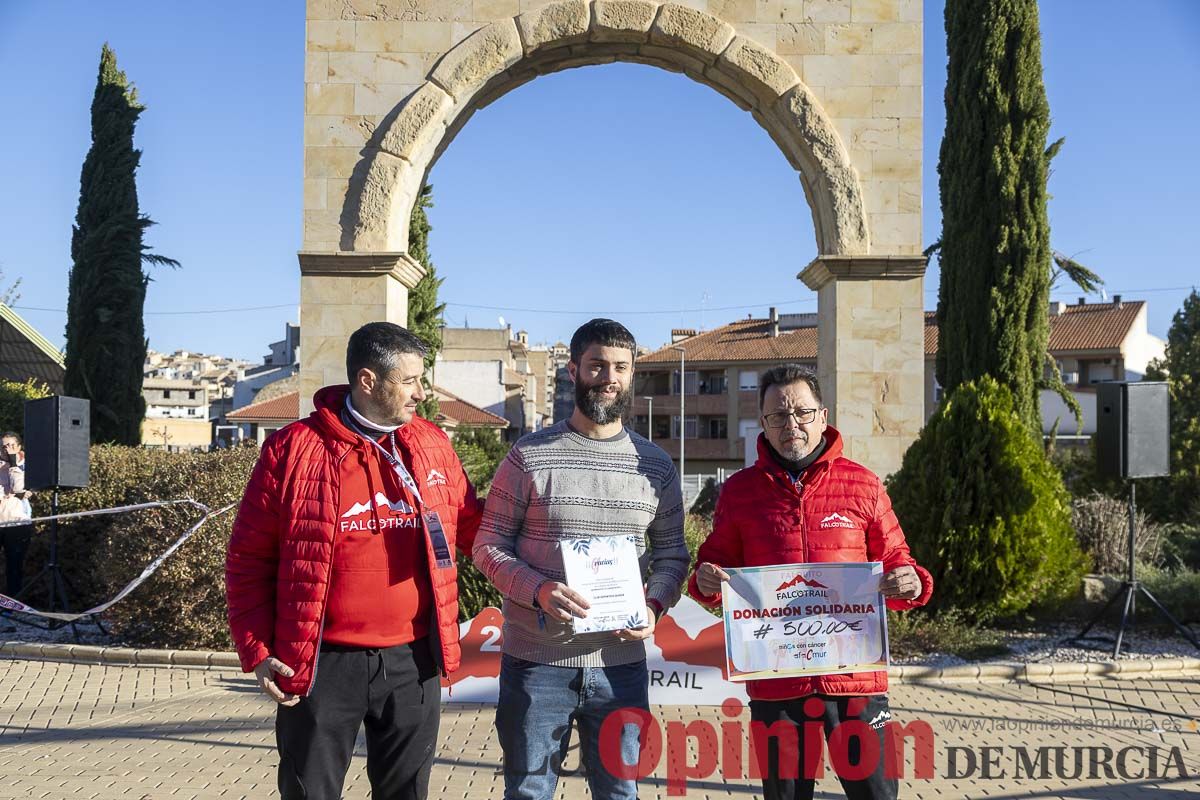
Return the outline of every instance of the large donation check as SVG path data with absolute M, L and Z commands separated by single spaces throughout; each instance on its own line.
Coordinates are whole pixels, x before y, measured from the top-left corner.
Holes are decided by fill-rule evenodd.
M 590 605 L 585 618 L 575 618 L 573 622 L 575 633 L 588 633 L 645 627 L 648 623 L 646 603 L 636 545 L 636 536 L 616 535 L 570 539 L 562 542 L 562 554 L 568 586 L 585 597 Z
M 727 569 L 731 580 L 722 584 L 726 654 L 730 681 L 759 680 L 794 676 L 887 670 L 888 660 L 886 609 L 879 587 L 884 568 L 880 562 L 859 563 L 818 563 Z

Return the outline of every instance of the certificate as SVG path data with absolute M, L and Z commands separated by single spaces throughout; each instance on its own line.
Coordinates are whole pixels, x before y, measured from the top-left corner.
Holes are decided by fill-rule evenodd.
M 637 537 L 625 535 L 569 539 L 562 542 L 562 553 L 567 585 L 586 599 L 590 605 L 586 618 L 573 618 L 575 633 L 590 633 L 642 627 L 648 624 L 642 577 L 636 546 Z
M 730 580 L 722 584 L 726 654 L 730 681 L 762 680 L 782 677 L 886 670 L 889 662 L 887 641 L 886 608 L 879 586 L 883 571 L 881 562 L 860 563 L 820 563 L 729 569 Z

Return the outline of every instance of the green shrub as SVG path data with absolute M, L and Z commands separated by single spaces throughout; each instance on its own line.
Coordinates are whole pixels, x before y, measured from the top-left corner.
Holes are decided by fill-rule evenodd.
M 27 400 L 37 399 L 49 396 L 51 392 L 44 383 L 30 379 L 23 382 L 0 380 L 0 433 L 11 431 L 23 435 L 24 415 L 24 405 Z
M 1127 569 L 1129 544 L 1129 514 L 1127 501 L 1095 492 L 1088 496 L 1074 500 L 1072 504 L 1072 522 L 1080 547 L 1090 556 L 1094 572 L 1112 575 L 1123 575 Z M 1154 564 L 1159 564 L 1164 535 L 1164 526 L 1151 522 L 1142 510 L 1137 509 L 1135 529 L 1135 558 L 1139 561 Z
M 511 447 L 511 443 L 505 442 L 496 436 L 495 432 L 489 429 L 473 428 L 455 434 L 452 440 L 452 444 L 462 463 L 466 474 L 480 497 L 485 497 L 500 463 L 505 457 Z
M 1176 619 L 1185 624 L 1192 623 L 1200 623 L 1200 572 L 1185 569 L 1175 570 L 1164 569 L 1148 565 L 1140 565 L 1138 569 L 1138 578 L 1155 597 Z M 1139 596 L 1136 601 L 1138 619 L 1164 625 L 1169 625 L 1143 596 Z
M 888 611 L 888 628 L 889 650 L 892 658 L 906 658 L 927 656 L 933 653 L 944 653 L 970 660 L 976 660 L 1005 654 L 1009 651 L 1001 632 L 969 623 L 960 612 L 953 610 L 934 616 L 919 610 L 900 612 Z
M 229 649 L 224 594 L 224 561 L 234 510 L 207 523 L 147 581 L 103 615 L 117 638 L 138 646 L 191 647 Z M 215 509 L 240 500 L 258 453 L 256 448 L 236 448 L 208 453 L 169 453 L 157 450 L 103 445 L 91 448 L 91 484 L 87 488 L 60 492 L 60 509 L 62 513 L 189 497 Z M 72 609 L 81 610 L 113 596 L 201 516 L 196 509 L 180 506 L 62 522 L 59 539 L 60 564 L 73 589 Z M 32 572 L 46 559 L 47 536 L 36 537 L 26 570 Z M 40 492 L 33 497 L 36 515 L 50 514 L 50 493 Z M 35 606 L 47 602 L 44 590 L 35 595 Z
M 1011 615 L 1036 604 L 1051 605 L 1066 601 L 1077 588 L 1087 562 L 1076 544 L 1071 526 L 1069 498 L 1060 477 L 1013 408 L 1012 394 L 989 376 L 956 388 L 943 402 L 904 457 L 901 469 L 889 479 L 889 491 L 915 557 L 934 575 L 935 589 L 930 604 L 931 610 L 959 609 L 971 621 Z
M 1173 524 L 1165 526 L 1162 561 L 1167 566 L 1175 569 L 1200 570 L 1200 525 Z
M 179 648 L 231 649 L 226 617 L 224 563 L 235 509 L 207 523 L 141 586 L 102 615 L 116 637 L 130 645 Z M 60 513 L 190 497 L 215 509 L 240 500 L 259 452 L 256 448 L 242 447 L 208 453 L 177 453 L 117 446 L 94 446 L 91 450 L 91 484 L 88 488 L 60 492 Z M 110 598 L 201 516 L 193 508 L 175 507 L 62 522 L 59 539 L 60 564 L 72 588 L 72 610 L 83 610 Z M 475 615 L 481 607 L 499 604 L 499 596 L 465 556 L 459 556 L 460 619 Z M 27 558 L 26 573 L 31 576 L 46 562 L 48 540 L 42 527 Z M 38 491 L 33 498 L 35 515 L 49 515 L 50 494 Z M 30 598 L 35 607 L 45 607 L 48 597 L 41 583 Z

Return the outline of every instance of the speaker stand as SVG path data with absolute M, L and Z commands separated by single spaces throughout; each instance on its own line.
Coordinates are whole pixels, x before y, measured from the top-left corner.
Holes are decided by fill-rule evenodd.
M 75 590 L 58 565 L 58 523 L 59 501 L 58 488 L 54 487 L 51 496 L 51 515 L 49 537 L 49 551 L 47 563 L 34 577 L 23 586 L 18 599 L 24 600 L 43 578 L 49 591 L 48 613 L 71 613 L 69 588 Z M 51 618 L 32 617 L 26 624 L 45 630 L 52 631 L 69 625 L 76 642 L 80 638 L 76 620 L 65 622 Z M 87 615 L 106 636 L 107 631 L 98 617 L 94 615 Z
M 1163 617 L 1172 624 L 1177 632 L 1200 651 L 1200 641 L 1192 631 L 1175 619 L 1150 591 L 1136 578 L 1135 565 L 1136 505 L 1135 481 L 1130 478 L 1127 577 L 1122 585 L 1099 611 L 1076 636 L 1066 641 L 1082 644 L 1085 640 L 1107 642 L 1114 641 L 1113 660 L 1118 658 L 1127 626 L 1132 626 L 1136 605 L 1136 597 L 1139 593 L 1145 596 Z M 1087 636 L 1089 632 L 1121 598 L 1125 598 L 1122 616 L 1115 638 L 1106 636 Z

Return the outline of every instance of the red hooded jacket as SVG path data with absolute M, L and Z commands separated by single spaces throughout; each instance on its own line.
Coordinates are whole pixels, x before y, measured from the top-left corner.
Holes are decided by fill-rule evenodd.
M 306 419 L 295 422 L 268 437 L 245 492 L 232 531 L 226 562 L 227 604 L 232 637 L 244 671 L 250 671 L 270 655 L 296 670 L 290 679 L 277 674 L 276 682 L 285 693 L 309 694 L 314 681 L 331 574 L 339 508 L 339 467 L 344 458 L 360 459 L 365 467 L 374 446 L 346 427 L 340 418 L 348 386 L 323 387 L 314 397 L 315 411 Z M 438 511 L 449 545 L 469 555 L 483 510 L 444 431 L 417 416 L 396 432 L 397 445 L 420 490 L 425 511 Z M 433 593 L 430 640 L 445 675 L 459 667 L 457 569 L 439 569 L 427 535 L 425 567 Z
M 825 450 L 801 476 L 802 488 L 798 488 L 787 471 L 772 456 L 765 438 L 760 433 L 756 465 L 737 472 L 723 484 L 715 511 L 712 532 L 698 550 L 697 563 L 709 562 L 722 567 L 768 566 L 777 564 L 882 561 L 885 573 L 904 565 L 914 566 L 921 582 L 921 594 L 913 600 L 887 599 L 888 609 L 899 610 L 919 607 L 929 601 L 933 586 L 932 576 L 913 559 L 886 492 L 878 476 L 865 467 L 844 457 L 841 435 L 830 426 L 824 432 Z M 746 686 L 751 699 L 784 700 L 816 694 L 845 695 L 881 694 L 887 691 L 886 671 L 753 680 Z M 690 596 L 711 608 L 720 605 L 721 595 L 701 595 L 694 571 L 687 585 Z M 821 527 L 822 520 L 835 513 L 854 522 L 854 527 Z

